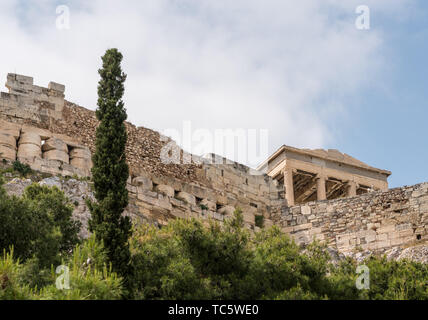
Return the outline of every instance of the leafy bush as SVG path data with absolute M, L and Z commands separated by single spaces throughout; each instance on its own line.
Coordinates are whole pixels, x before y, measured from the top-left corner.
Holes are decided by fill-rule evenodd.
M 263 228 L 264 224 L 264 216 L 262 215 L 255 215 L 255 225 L 260 228 Z
M 79 240 L 77 235 L 80 228 L 80 223 L 72 220 L 72 214 L 73 208 L 69 203 L 63 192 L 55 187 L 51 188 L 34 184 L 26 188 L 22 197 L 19 198 L 15 196 L 9 197 L 0 184 L 0 249 L 9 249 L 10 246 L 14 246 L 15 255 L 23 261 L 34 257 L 40 266 L 49 268 L 51 264 L 57 264 L 61 259 L 61 255 L 71 251 L 74 246 Z
M 27 188 L 22 197 L 8 197 L 0 182 L 0 248 L 5 251 L 0 262 L 0 299 L 120 299 L 124 297 L 133 297 L 137 299 L 372 299 L 428 299 L 428 265 L 407 261 L 390 261 L 383 257 L 371 257 L 364 262 L 370 270 L 370 289 L 358 290 L 355 286 L 357 262 L 349 258 L 333 266 L 326 247 L 315 242 L 303 248 L 297 245 L 276 226 L 253 233 L 243 227 L 243 216 L 240 210 L 236 211 L 233 218 L 228 218 L 222 226 L 210 220 L 208 226 L 199 220 L 174 220 L 162 229 L 146 225 L 136 226 L 130 241 L 131 259 L 126 280 L 114 273 L 103 245 L 97 241 L 95 235 L 77 246 L 78 225 L 71 220 L 72 206 L 59 189 L 33 185 Z M 59 290 L 56 285 L 58 275 L 55 268 L 61 264 L 69 268 L 70 290 Z
M 4 249 L 2 259 L 0 259 L 0 300 L 27 300 L 33 298 L 33 293 L 29 286 L 20 284 L 20 274 L 21 266 L 18 261 L 14 261 L 13 256 L 13 249 L 8 253 Z
M 372 257 L 366 263 L 370 270 L 370 290 L 358 290 L 355 283 L 358 275 L 356 262 L 349 258 L 336 265 L 332 264 L 326 247 L 315 242 L 302 249 L 276 227 L 261 230 L 252 235 L 243 227 L 241 211 L 237 211 L 234 218 L 229 220 L 222 226 L 212 222 L 206 227 L 198 220 L 174 220 L 160 230 L 154 227 L 144 226 L 137 227 L 131 242 L 132 264 L 134 269 L 135 297 L 145 299 L 336 299 L 428 299 L 427 292 L 428 275 L 427 266 L 419 263 L 389 261 L 384 258 Z
M 52 266 L 48 275 L 45 275 L 46 284 L 40 289 L 37 287 L 32 288 L 26 281 L 28 276 L 26 268 L 29 261 L 25 264 L 21 264 L 18 260 L 13 260 L 13 250 L 9 253 L 4 252 L 3 259 L 0 259 L 0 300 L 26 300 L 30 299 L 45 300 L 96 300 L 94 299 L 107 300 L 120 299 L 122 295 L 122 281 L 116 274 L 111 272 L 111 266 L 107 267 L 107 261 L 102 244 L 97 243 L 95 237 L 91 237 L 81 245 L 76 246 L 72 256 L 63 264 L 69 268 L 69 289 L 58 289 L 56 284 L 57 280 L 60 275 L 55 273 L 54 267 Z M 50 270 L 46 269 L 43 271 L 47 272 Z
M 32 173 L 32 170 L 29 165 L 21 163 L 19 160 L 17 160 L 13 162 L 13 169 L 18 172 L 23 176 L 25 176 L 28 174 Z
M 67 262 L 63 264 L 69 268 L 69 281 L 70 289 L 58 289 L 56 285 L 56 280 L 59 275 L 52 272 L 51 285 L 42 288 L 39 294 L 41 299 L 68 300 L 116 300 L 121 298 L 123 294 L 122 283 L 122 279 L 112 272 L 111 267 L 108 263 L 103 245 L 96 241 L 94 234 L 81 245 L 77 245 L 74 250 L 72 256 Z

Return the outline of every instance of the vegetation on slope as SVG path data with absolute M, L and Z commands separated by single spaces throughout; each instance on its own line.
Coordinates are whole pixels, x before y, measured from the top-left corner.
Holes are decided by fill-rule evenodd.
M 206 225 L 199 220 L 175 220 L 161 229 L 146 225 L 135 226 L 130 242 L 130 248 L 132 269 L 126 276 L 132 285 L 134 299 L 428 299 L 428 265 L 407 261 L 389 261 L 384 258 L 372 257 L 363 262 L 370 270 L 370 288 L 361 290 L 356 288 L 357 272 L 357 263 L 349 258 L 336 265 L 332 263 L 327 249 L 316 242 L 302 249 L 275 227 L 252 233 L 243 227 L 242 214 L 238 211 L 222 226 L 213 221 Z M 71 208 L 63 193 L 56 188 L 47 188 L 34 184 L 27 188 L 22 197 L 9 197 L 0 186 L 0 299 L 119 299 L 130 296 L 123 278 L 112 271 L 112 266 L 102 242 L 94 236 L 79 242 L 77 238 L 78 227 L 71 218 Z M 61 265 L 68 268 L 69 287 L 57 287 L 58 279 L 67 275 L 62 268 L 57 275 L 57 268 Z

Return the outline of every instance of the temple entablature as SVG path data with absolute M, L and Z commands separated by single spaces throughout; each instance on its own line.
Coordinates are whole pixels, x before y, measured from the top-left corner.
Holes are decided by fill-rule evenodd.
M 388 185 L 387 178 L 391 175 L 390 171 L 380 169 L 372 167 L 348 155 L 333 149 L 325 150 L 320 149 L 314 150 L 304 149 L 300 149 L 284 145 L 280 148 L 262 164 L 257 168 L 267 173 L 283 185 L 288 205 L 291 206 L 312 201 L 330 200 L 345 197 L 352 197 L 376 190 L 388 190 Z

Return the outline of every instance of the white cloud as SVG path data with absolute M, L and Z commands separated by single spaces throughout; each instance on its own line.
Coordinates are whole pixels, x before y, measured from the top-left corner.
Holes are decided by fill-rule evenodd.
M 355 29 L 355 7 L 361 3 L 353 0 L 303 1 L 210 0 L 202 1 L 191 0 L 101 1 L 70 1 L 71 28 L 68 32 L 55 29 L 55 1 L 12 1 L 0 4 L 0 37 L 2 45 L 0 52 L 0 77 L 5 78 L 7 72 L 14 72 L 34 76 L 36 84 L 46 85 L 50 80 L 66 84 L 66 98 L 91 109 L 95 109 L 100 58 L 106 48 L 118 47 L 124 55 L 124 69 L 128 76 L 125 99 L 130 121 L 135 124 L 157 129 L 174 128 L 180 129 L 183 120 L 191 120 L 193 128 L 267 128 L 270 132 L 270 151 L 284 144 L 306 147 L 320 147 L 335 140 L 335 136 L 329 129 L 329 120 L 346 116 L 346 99 L 376 78 L 382 66 L 382 30 L 373 28 L 367 32 Z M 402 17 L 405 11 L 402 1 L 365 1 L 374 11 L 392 14 Z

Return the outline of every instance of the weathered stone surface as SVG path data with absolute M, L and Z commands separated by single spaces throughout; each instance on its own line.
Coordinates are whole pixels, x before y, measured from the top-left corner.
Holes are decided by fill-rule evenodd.
M 42 149 L 42 151 L 45 152 L 53 150 L 61 151 L 62 152 L 67 153 L 67 158 L 68 156 L 68 149 L 67 144 L 63 141 L 57 138 L 52 137 L 54 138 L 50 138 L 43 144 Z
M 216 156 L 206 159 L 198 157 L 197 162 L 168 164 L 161 161 L 160 155 L 171 140 L 150 129 L 136 127 L 129 123 L 125 123 L 129 138 L 126 148 L 126 155 L 132 179 L 127 182 L 130 195 L 130 212 L 135 212 L 135 216 L 160 225 L 165 225 L 169 219 L 196 217 L 206 220 L 210 217 L 222 221 L 232 215 L 236 207 L 242 208 L 246 227 L 254 227 L 254 214 L 264 215 L 266 227 L 277 224 L 301 243 L 319 239 L 348 253 L 360 246 L 365 250 L 385 250 L 389 247 L 416 242 L 418 236 L 423 242 L 428 238 L 426 225 L 428 221 L 428 184 L 391 190 L 387 192 L 372 192 L 359 196 L 331 201 L 309 202 L 304 206 L 286 207 L 284 187 L 267 175 L 238 163 Z M 0 123 L 0 147 L 12 161 L 15 157 L 12 137 L 19 141 L 18 156 L 35 170 L 52 174 L 89 176 L 92 165 L 90 153 L 95 151 L 95 132 L 98 122 L 93 111 L 85 109 L 64 100 L 64 86 L 52 82 L 48 88 L 34 86 L 32 78 L 9 74 L 8 83 L 9 93 L 1 93 L 0 106 L 0 117 L 8 120 Z M 327 178 L 321 173 L 318 177 L 306 177 L 318 187 L 326 184 L 326 192 L 340 182 L 344 192 L 347 179 L 344 175 L 340 181 L 320 181 Z M 326 153 L 334 158 L 345 156 L 333 151 Z M 349 184 L 351 194 L 356 186 Z M 316 195 L 324 198 L 323 191 Z M 44 153 L 41 159 L 42 140 Z M 181 150 L 177 147 L 179 161 Z M 382 184 L 374 187 L 379 188 L 386 186 Z M 201 205 L 209 209 L 202 210 Z M 312 197 L 309 191 L 306 196 Z
M 301 209 L 301 213 L 304 215 L 310 215 L 311 213 L 311 207 L 309 206 L 302 206 Z
M 211 201 L 207 199 L 202 199 L 200 203 L 200 205 L 205 206 L 209 209 L 208 210 L 212 211 L 216 211 L 216 203 L 213 201 Z
M 0 145 L 0 159 L 4 159 L 14 161 L 16 160 L 16 156 L 17 152 L 16 149 L 12 149 L 6 146 Z
M 138 187 L 138 189 L 147 190 L 152 190 L 153 188 L 153 183 L 151 179 L 145 176 L 138 176 L 140 177 L 135 177 L 132 181 L 132 183 Z
M 70 152 L 70 158 L 76 158 L 91 159 L 91 153 L 89 149 L 87 148 L 72 148 Z
M 14 136 L 5 133 L 1 133 L 0 131 L 0 146 L 4 146 L 14 150 L 16 150 L 17 146 L 16 145 L 16 140 Z
M 229 216 L 233 215 L 233 214 L 235 210 L 236 209 L 232 206 L 224 206 L 222 207 L 217 210 L 217 213 L 221 214 L 225 216 Z
M 32 144 L 38 146 L 40 149 L 41 147 L 41 137 L 39 134 L 32 132 L 26 132 L 21 135 L 19 141 L 19 145 L 28 144 Z
M 183 200 L 189 204 L 196 205 L 196 197 L 186 192 L 180 191 L 182 192 L 178 192 L 177 197 L 177 199 L 179 199 Z
M 85 171 L 85 172 L 90 170 L 92 167 L 92 161 L 89 159 L 77 158 L 73 158 L 71 159 L 70 160 L 70 165 L 72 165 L 72 166 L 80 169 Z M 88 175 L 90 174 L 85 174 Z
M 49 151 L 43 152 L 43 159 L 62 161 L 60 162 L 69 163 L 69 158 L 68 153 L 54 149 Z
M 159 185 L 154 189 L 160 193 L 165 194 L 165 195 L 170 197 L 174 197 L 175 193 L 175 190 L 171 187 L 167 185 Z
M 18 152 L 17 155 L 18 159 L 28 158 L 32 158 L 36 157 L 37 158 L 41 158 L 42 156 L 41 147 L 35 144 L 28 143 L 30 144 L 20 144 L 18 148 Z
M 428 194 L 427 183 L 418 185 L 365 194 L 359 197 L 340 199 L 323 202 L 311 202 L 304 205 L 288 208 L 283 213 L 279 212 L 273 214 L 272 219 L 288 233 L 292 235 L 303 230 L 309 230 L 310 235 L 326 241 L 331 245 L 336 247 L 342 252 L 350 252 L 358 247 L 374 251 L 384 250 L 396 246 L 413 244 L 428 238 L 425 218 L 428 214 L 428 207 L 424 207 L 426 202 L 415 199 L 422 199 Z

